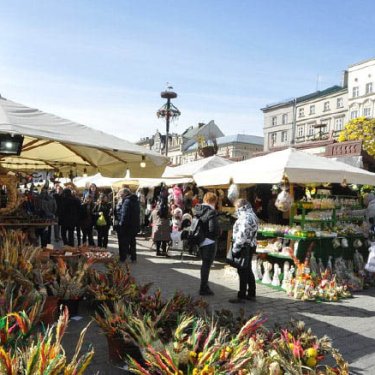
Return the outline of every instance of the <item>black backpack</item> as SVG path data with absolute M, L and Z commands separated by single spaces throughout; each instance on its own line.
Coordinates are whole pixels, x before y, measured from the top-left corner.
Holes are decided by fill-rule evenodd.
M 203 242 L 206 237 L 202 220 L 200 218 L 194 217 L 192 221 L 191 225 L 188 229 L 187 238 L 187 242 L 189 246 L 199 245 Z

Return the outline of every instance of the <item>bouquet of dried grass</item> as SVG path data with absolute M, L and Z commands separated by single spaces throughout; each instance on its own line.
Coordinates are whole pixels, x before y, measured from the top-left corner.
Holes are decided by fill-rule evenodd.
M 265 374 L 280 375 L 286 373 L 295 375 L 312 374 L 310 375 L 336 374 L 349 375 L 348 365 L 326 337 L 319 339 L 300 322 L 293 322 L 287 329 L 270 332 L 263 327 L 264 319 L 260 316 L 256 316 L 246 322 L 235 336 L 231 335 L 229 331 L 224 328 L 219 328 L 216 322 L 193 316 L 182 316 L 170 342 L 161 349 L 148 345 L 144 350 L 145 364 L 139 363 L 133 359 L 130 360 L 130 371 L 136 374 L 149 375 L 165 374 L 208 375 L 220 375 L 231 374 L 242 375 L 246 374 L 261 375 Z M 329 355 L 336 363 L 334 367 L 320 364 L 324 357 Z
M 81 298 L 85 292 L 87 287 L 86 278 L 87 273 L 92 264 L 92 262 L 82 260 L 77 262 L 66 262 L 61 258 L 57 258 L 57 263 L 55 269 L 55 278 L 47 287 L 50 295 L 53 295 L 65 300 Z
M 62 312 L 58 321 L 57 325 L 47 328 L 46 332 L 39 334 L 36 338 L 32 339 L 25 345 L 11 350 L 0 344 L 0 373 L 3 374 L 54 375 L 80 375 L 84 373 L 92 359 L 94 352 L 91 347 L 87 352 L 80 356 L 84 336 L 88 328 L 88 326 L 82 331 L 72 359 L 69 363 L 61 343 L 68 324 L 68 311 L 66 308 Z M 23 322 L 22 317 L 17 316 L 20 322 Z

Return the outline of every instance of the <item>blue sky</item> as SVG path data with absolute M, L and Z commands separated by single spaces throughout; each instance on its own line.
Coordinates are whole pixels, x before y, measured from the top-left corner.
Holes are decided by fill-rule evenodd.
M 170 127 L 172 131 L 181 132 L 187 127 L 202 122 L 215 121 L 225 134 L 243 133 L 262 135 L 263 117 L 260 109 L 268 104 L 315 91 L 341 82 L 342 73 L 349 65 L 375 56 L 374 7 L 372 0 L 226 0 L 119 0 L 115 1 L 83 0 L 13 0 L 0 4 L 1 41 L 0 46 L 0 94 L 6 98 L 68 118 L 132 141 L 153 134 L 156 129 L 165 131 L 165 122 L 156 118 L 156 112 L 163 102 L 159 95 L 169 81 L 179 96 L 174 102 L 182 113 L 180 119 Z

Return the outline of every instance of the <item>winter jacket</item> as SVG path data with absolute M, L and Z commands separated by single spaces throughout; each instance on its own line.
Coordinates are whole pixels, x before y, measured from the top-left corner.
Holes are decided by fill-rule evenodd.
M 74 197 L 69 189 L 64 189 L 63 193 L 61 197 L 61 209 L 59 219 L 59 224 L 69 228 L 73 228 L 77 226 L 79 222 L 81 211 L 81 204 L 79 199 Z
M 123 198 L 121 206 L 118 217 L 119 217 L 119 226 L 124 227 L 125 231 L 132 235 L 136 235 L 140 229 L 140 208 L 137 196 L 134 194 L 130 194 Z
M 237 219 L 233 227 L 233 244 L 232 249 L 234 254 L 240 251 L 244 244 L 248 244 L 253 247 L 256 247 L 256 236 L 258 228 L 258 219 L 253 210 L 249 204 L 242 207 L 237 210 Z
M 81 206 L 81 211 L 79 224 L 80 228 L 84 229 L 88 229 L 92 227 L 94 224 L 94 214 L 93 216 L 94 203 L 92 202 L 90 203 L 86 202 L 88 203 L 83 203 Z
M 151 214 L 152 230 L 152 238 L 155 242 L 160 241 L 170 241 L 170 235 L 171 229 L 170 222 L 169 218 L 160 217 L 158 213 L 158 209 L 154 209 Z
M 217 217 L 217 211 L 212 208 L 209 205 L 203 204 L 195 206 L 195 216 L 201 220 L 203 224 L 204 231 L 206 238 L 210 239 L 214 241 L 220 236 L 220 229 Z

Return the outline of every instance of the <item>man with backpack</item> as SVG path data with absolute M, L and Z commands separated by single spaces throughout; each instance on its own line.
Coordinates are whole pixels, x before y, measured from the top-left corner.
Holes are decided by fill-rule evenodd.
M 203 204 L 195 206 L 195 216 L 192 223 L 190 232 L 188 235 L 188 242 L 190 240 L 196 241 L 199 247 L 202 261 L 201 270 L 201 280 L 199 294 L 205 296 L 215 294 L 209 287 L 208 282 L 210 270 L 216 255 L 217 247 L 217 240 L 220 234 L 220 230 L 217 218 L 217 213 L 215 208 L 217 201 L 217 197 L 213 192 L 209 192 L 204 195 Z

